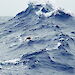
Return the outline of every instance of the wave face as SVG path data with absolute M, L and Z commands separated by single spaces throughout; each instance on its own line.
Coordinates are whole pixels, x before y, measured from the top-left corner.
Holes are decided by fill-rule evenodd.
M 0 24 L 0 75 L 75 75 L 75 17 L 70 14 L 65 12 L 62 10 L 55 10 L 51 4 L 36 4 L 30 3 L 27 9 L 26 10 L 19 13 L 14 17 L 8 21 Z

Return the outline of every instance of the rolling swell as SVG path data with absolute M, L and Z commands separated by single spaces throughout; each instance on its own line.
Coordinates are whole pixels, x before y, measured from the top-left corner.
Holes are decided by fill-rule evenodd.
M 47 52 L 48 51 L 41 50 L 43 51 L 33 53 L 31 54 L 23 55 L 21 60 L 22 60 L 24 65 L 28 65 L 30 69 L 40 68 L 40 67 L 44 68 L 48 68 L 56 70 L 66 71 L 71 72 L 73 73 L 74 69 L 74 68 L 69 65 L 59 63 L 52 60 Z M 27 60 L 27 61 L 26 62 L 26 60 Z

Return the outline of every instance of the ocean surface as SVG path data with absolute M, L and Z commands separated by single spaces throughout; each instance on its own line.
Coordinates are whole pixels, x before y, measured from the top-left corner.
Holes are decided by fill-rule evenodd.
M 7 21 L 13 17 L 11 16 L 0 16 L 0 24 Z
M 71 15 L 71 14 L 64 11 L 65 10 L 58 9 L 54 9 L 52 5 L 50 4 L 36 4 L 30 3 L 27 9 L 17 14 L 16 16 L 5 20 L 5 18 L 1 19 L 0 20 L 0 75 L 75 75 L 75 16 Z

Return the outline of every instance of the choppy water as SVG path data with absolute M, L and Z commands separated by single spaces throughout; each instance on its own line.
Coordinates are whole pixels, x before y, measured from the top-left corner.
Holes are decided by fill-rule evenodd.
M 28 8 L 24 11 L 21 12 L 15 16 L 15 17 L 4 23 L 1 23 L 0 26 L 0 75 L 75 75 L 75 17 L 67 13 L 62 10 L 56 10 L 52 8 L 49 4 L 43 5 L 36 5 L 30 4 Z

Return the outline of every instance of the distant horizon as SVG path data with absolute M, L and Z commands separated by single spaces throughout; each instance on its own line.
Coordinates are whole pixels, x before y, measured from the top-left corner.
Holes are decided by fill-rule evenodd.
M 17 1 L 13 0 L 13 1 L 8 0 L 4 1 L 6 0 L 0 0 L 0 16 L 10 16 L 8 17 L 12 16 L 12 17 L 19 13 L 20 12 L 26 9 L 27 7 L 28 2 L 30 1 L 34 2 L 32 1 L 38 2 L 38 1 L 42 3 L 42 2 L 46 2 L 47 1 L 55 3 L 56 6 L 71 12 L 75 14 L 75 7 L 74 9 L 75 5 L 75 3 L 74 5 L 75 1 L 73 0 L 65 0 L 67 1 L 63 0 L 15 0 Z

